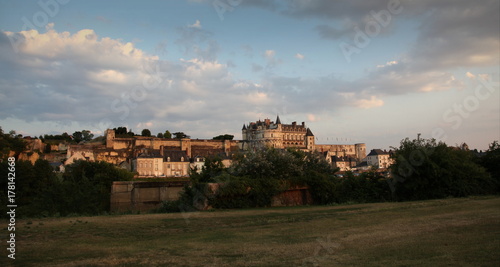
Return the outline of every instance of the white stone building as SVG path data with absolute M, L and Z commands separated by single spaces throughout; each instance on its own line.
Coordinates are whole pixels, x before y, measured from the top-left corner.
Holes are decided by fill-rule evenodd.
M 369 166 L 374 166 L 378 168 L 388 168 L 393 162 L 394 161 L 390 158 L 391 152 L 384 151 L 380 149 L 372 149 L 370 153 L 366 156 L 366 161 Z

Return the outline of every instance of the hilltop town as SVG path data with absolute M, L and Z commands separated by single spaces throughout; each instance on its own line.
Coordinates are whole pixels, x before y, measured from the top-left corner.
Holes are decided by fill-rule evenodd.
M 275 121 L 268 119 L 260 120 L 243 124 L 241 140 L 232 140 L 232 138 L 202 139 L 192 139 L 187 136 L 183 138 L 169 138 L 150 136 L 125 136 L 116 134 L 116 129 L 107 129 L 104 136 L 90 141 L 73 144 L 64 141 L 56 142 L 45 142 L 38 138 L 24 137 L 28 147 L 18 155 L 19 159 L 33 162 L 40 158 L 48 160 L 56 171 L 64 172 L 65 166 L 73 163 L 78 160 L 93 161 L 104 161 L 134 172 L 136 178 L 163 177 L 185 177 L 189 175 L 190 169 L 196 168 L 200 171 L 206 158 L 216 156 L 221 159 L 225 166 L 231 165 L 232 157 L 237 153 L 256 150 L 268 147 L 279 149 L 294 148 L 307 152 L 319 153 L 334 167 L 342 171 L 361 171 L 373 168 L 387 169 L 391 165 L 390 152 L 374 149 L 367 155 L 365 143 L 347 144 L 315 144 L 316 140 L 312 130 L 303 122 L 299 124 L 295 121 L 288 124 L 282 123 L 278 115 Z

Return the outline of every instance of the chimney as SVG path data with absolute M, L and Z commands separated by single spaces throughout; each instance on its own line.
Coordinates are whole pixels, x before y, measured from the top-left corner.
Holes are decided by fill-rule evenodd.
M 305 127 L 305 122 L 302 122 L 302 127 Z

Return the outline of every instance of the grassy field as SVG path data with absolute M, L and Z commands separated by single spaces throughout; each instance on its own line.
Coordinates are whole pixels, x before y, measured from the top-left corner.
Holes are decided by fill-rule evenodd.
M 70 266 L 298 266 L 500 266 L 500 197 L 477 197 L 473 198 L 437 200 L 417 202 L 274 208 L 173 214 L 151 214 L 18 220 L 16 230 L 17 243 L 16 260 L 7 259 L 5 240 L 2 240 L 2 255 L 0 266 Z M 7 231 L 5 227 L 2 231 L 2 239 Z

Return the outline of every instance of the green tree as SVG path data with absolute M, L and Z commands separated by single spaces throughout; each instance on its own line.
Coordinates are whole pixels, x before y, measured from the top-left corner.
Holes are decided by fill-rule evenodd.
M 111 186 L 113 181 L 130 180 L 133 178 L 133 173 L 127 171 L 119 168 L 109 163 L 103 162 L 98 162 L 78 161 L 66 167 L 66 170 L 63 176 L 62 190 L 66 200 L 62 202 L 61 213 L 64 215 L 72 213 L 94 215 L 102 212 L 109 211 Z
M 201 170 L 192 169 L 190 176 L 192 183 L 202 183 L 219 182 L 214 179 L 227 172 L 227 168 L 225 168 L 221 158 L 217 156 L 212 157 L 207 157 Z
M 69 141 L 67 142 L 71 141 L 71 136 L 66 132 L 64 132 L 61 136 L 64 141 Z
M 479 158 L 478 163 L 485 168 L 489 172 L 496 183 L 497 192 L 499 192 L 500 190 L 500 145 L 498 141 L 493 141 L 489 146 L 489 148 L 484 155 Z
M 395 163 L 391 166 L 392 178 L 389 182 L 397 200 L 413 200 L 437 198 L 442 198 L 450 196 L 457 197 L 461 197 L 476 194 L 483 194 L 490 193 L 495 184 L 485 169 L 474 162 L 473 154 L 469 151 L 465 151 L 448 147 L 445 143 L 441 142 L 437 143 L 434 139 L 429 139 L 409 140 L 408 138 L 401 141 L 400 147 L 395 149 L 393 156 Z
M 76 131 L 71 135 L 73 136 L 73 140 L 77 143 L 80 143 L 83 139 L 83 133 L 80 131 Z
M 172 135 L 167 129 L 163 135 L 164 138 L 171 139 L 172 137 Z
M 45 144 L 45 146 L 44 153 L 48 154 L 51 153 L 51 145 L 49 144 Z
M 214 139 L 212 140 L 233 140 L 234 136 L 235 135 L 225 134 L 224 135 L 220 135 L 212 138 Z
M 10 131 L 14 133 L 14 134 L 9 133 L 9 134 L 4 133 L 1 127 L 0 128 L 0 159 L 6 159 L 11 151 L 14 151 L 16 155 L 26 150 L 26 143 L 24 139 L 20 138 L 19 138 L 15 135 L 15 131 Z
M 163 133 L 158 133 L 157 136 L 157 138 L 164 138 L 164 137 Z
M 141 136 L 150 137 L 151 137 L 151 131 L 148 129 L 143 129 L 141 133 Z
M 126 135 L 127 133 L 127 128 L 125 127 L 119 127 L 112 129 L 116 132 L 115 133 L 116 136 L 121 135 Z
M 175 139 L 181 139 L 188 138 L 190 137 L 183 132 L 177 132 L 173 134 Z
M 33 217 L 76 214 L 85 215 L 95 215 L 109 211 L 111 186 L 113 181 L 130 180 L 134 177 L 132 173 L 105 162 L 96 162 L 78 161 L 71 165 L 66 166 L 66 170 L 61 179 L 57 177 L 48 161 L 40 159 L 34 165 L 27 161 L 16 161 L 16 202 L 19 206 L 18 211 L 19 217 Z M 4 215 L 8 185 L 7 187 L 7 179 L 0 179 L 0 209 Z M 8 162 L 0 162 L 0 175 L 7 178 Z
M 93 139 L 94 135 L 95 134 L 90 133 L 92 132 L 88 130 L 82 130 L 82 139 L 85 141 L 91 141 Z

